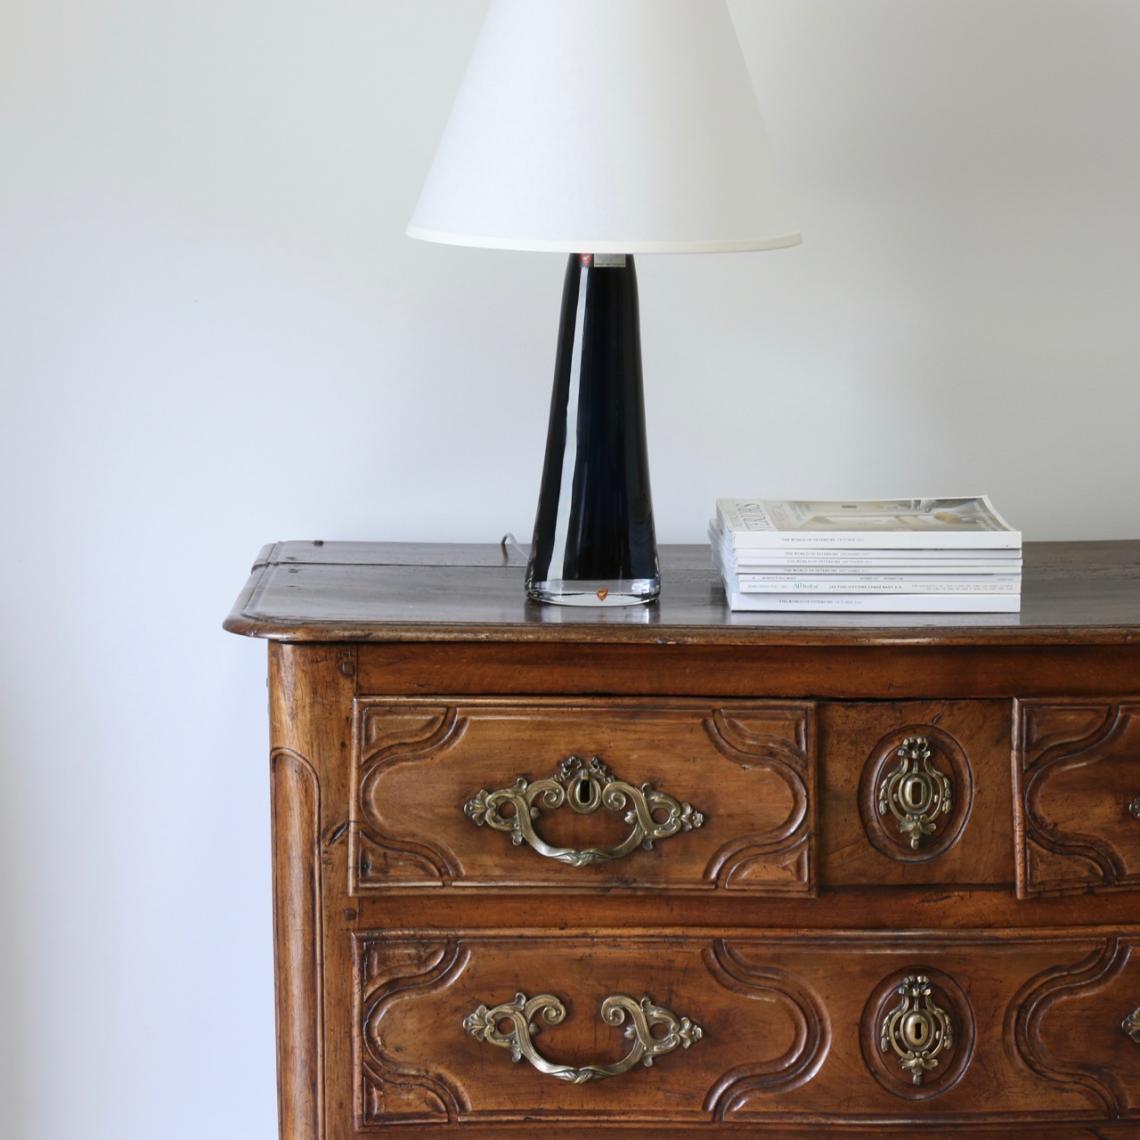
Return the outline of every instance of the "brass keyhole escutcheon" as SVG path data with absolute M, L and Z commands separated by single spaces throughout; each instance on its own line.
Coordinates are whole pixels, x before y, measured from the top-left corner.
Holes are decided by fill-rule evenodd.
M 919 1014 L 911 1013 L 906 1016 L 902 1023 L 902 1036 L 905 1044 L 912 1050 L 922 1050 L 928 1046 L 931 1035 L 931 1027 L 928 1018 Z
M 553 776 L 531 782 L 521 775 L 511 786 L 491 791 L 480 789 L 464 806 L 464 813 L 476 825 L 508 833 L 514 846 L 527 844 L 539 854 L 576 867 L 592 866 L 622 858 L 639 849 L 652 850 L 657 841 L 702 827 L 706 817 L 691 805 L 645 783 L 637 786 L 620 779 L 596 755 L 587 761 L 573 754 L 562 761 Z M 582 816 L 604 809 L 620 816 L 631 828 L 625 839 L 615 847 L 578 850 L 556 847 L 546 842 L 535 829 L 543 812 L 565 807 Z
M 932 983 L 926 975 L 909 975 L 897 986 L 898 1004 L 883 1019 L 880 1034 L 880 1047 L 883 1052 L 893 1052 L 898 1059 L 900 1067 L 911 1076 L 913 1085 L 920 1085 L 927 1073 L 937 1068 L 943 1055 L 953 1048 L 954 1034 L 949 1015 L 934 1000 Z
M 896 821 L 899 829 L 913 851 L 918 849 L 924 836 L 934 835 L 940 817 L 952 810 L 952 789 L 950 779 L 933 764 L 931 743 L 925 735 L 905 738 L 897 751 L 897 764 L 881 781 L 878 792 L 878 810 L 881 815 L 890 814 Z
M 932 792 L 930 782 L 912 774 L 902 782 L 902 799 L 907 810 L 912 814 L 923 814 L 929 809 Z

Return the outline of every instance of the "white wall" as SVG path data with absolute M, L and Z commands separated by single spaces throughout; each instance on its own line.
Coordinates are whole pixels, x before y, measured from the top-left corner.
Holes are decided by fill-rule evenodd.
M 485 540 L 529 532 L 540 465 L 562 267 L 559 257 L 427 247 L 401 235 L 485 4 L 473 0 L 4 0 L 0 10 L 0 469 L 4 494 L 0 684 L 0 1133 L 15 1140 L 269 1139 L 275 1128 L 263 647 L 223 635 L 219 624 L 262 542 L 289 537 Z M 733 7 L 788 184 L 800 203 L 805 245 L 778 254 L 641 260 L 640 272 L 655 501 L 662 540 L 698 540 L 715 494 L 864 494 L 986 490 L 1030 539 L 1140 535 L 1136 441 L 1140 396 L 1140 10 L 1138 0 L 735 0 Z

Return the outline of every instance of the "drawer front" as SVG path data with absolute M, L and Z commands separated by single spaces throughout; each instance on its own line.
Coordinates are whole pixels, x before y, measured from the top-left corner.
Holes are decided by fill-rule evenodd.
M 815 945 L 769 937 L 563 937 L 435 933 L 421 936 L 360 933 L 353 937 L 354 992 L 341 994 L 355 1044 L 355 1127 L 362 1133 L 400 1122 L 534 1123 L 540 1120 L 658 1125 L 761 1121 L 907 1122 L 1106 1121 L 1140 1117 L 1140 936 L 1098 937 L 1040 936 L 1012 941 L 997 935 L 948 941 L 834 936 Z M 330 1032 L 340 1042 L 347 1027 L 334 1016 Z
M 1011 705 L 1007 701 L 925 701 L 822 704 L 819 709 L 821 881 L 826 886 L 857 885 L 1013 884 L 1015 875 L 1010 775 Z
M 1017 741 L 1014 766 L 1015 804 L 1018 821 L 1018 891 L 1022 897 L 1058 892 L 1140 888 L 1140 699 L 1105 702 L 1073 701 L 1022 701 L 1017 706 Z
M 735 891 L 769 895 L 805 895 L 814 890 L 815 782 L 814 706 L 807 703 L 742 702 L 466 701 L 361 699 L 356 701 L 349 859 L 350 892 L 357 894 L 407 887 L 520 888 L 584 891 L 659 888 L 675 891 Z

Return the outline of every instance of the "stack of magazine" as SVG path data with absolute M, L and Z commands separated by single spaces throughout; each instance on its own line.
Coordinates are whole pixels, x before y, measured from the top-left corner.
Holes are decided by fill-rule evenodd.
M 967 497 L 839 502 L 720 499 L 709 531 L 713 554 L 732 610 L 800 612 L 1019 612 L 1021 582 L 1021 535 L 1004 521 L 984 495 Z

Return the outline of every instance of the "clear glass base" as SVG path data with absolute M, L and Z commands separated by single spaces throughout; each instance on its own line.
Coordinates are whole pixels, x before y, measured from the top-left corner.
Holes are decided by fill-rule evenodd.
M 600 581 L 549 580 L 542 582 L 529 582 L 527 588 L 528 595 L 531 599 L 542 603 L 569 606 L 592 607 L 611 607 L 639 605 L 654 601 L 660 593 L 660 578 L 644 578 Z

